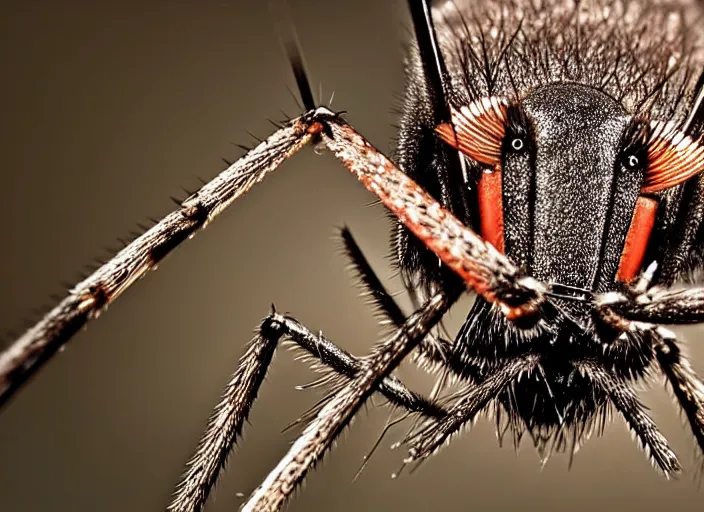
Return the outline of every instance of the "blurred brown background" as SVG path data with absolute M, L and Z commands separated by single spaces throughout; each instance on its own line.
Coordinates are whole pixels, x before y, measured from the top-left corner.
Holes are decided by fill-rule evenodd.
M 382 209 L 366 206 L 372 199 L 333 158 L 304 150 L 120 299 L 0 413 L 0 511 L 162 511 L 243 346 L 272 302 L 355 353 L 365 354 L 380 332 L 371 314 L 357 294 L 334 236 L 336 227 L 348 223 L 382 276 L 392 278 L 387 262 L 387 224 Z M 198 186 L 196 176 L 211 178 L 222 168 L 220 157 L 236 158 L 241 152 L 229 143 L 252 143 L 246 131 L 265 137 L 272 129 L 266 119 L 299 112 L 286 88 L 295 86 L 263 0 L 102 3 L 77 1 L 3 2 L 0 13 L 0 123 L 2 251 L 0 329 L 14 329 L 66 281 L 74 282 L 80 269 L 148 217 L 160 217 L 172 209 L 168 196 Z M 553 458 L 541 472 L 537 455 L 528 443 L 516 455 L 510 447 L 498 448 L 491 423 L 484 420 L 411 475 L 391 480 L 406 453 L 387 449 L 404 430 L 394 430 L 356 483 L 351 479 L 388 418 L 388 411 L 374 407 L 363 413 L 292 504 L 290 511 L 367 510 L 459 510 L 702 511 L 702 494 L 698 491 L 694 442 L 659 381 L 643 396 L 689 471 L 672 483 L 656 474 L 619 420 L 581 450 L 570 472 L 566 455 Z M 352 123 L 382 149 L 391 147 L 394 98 L 402 91 L 402 42 L 410 30 L 404 2 L 293 0 L 292 9 L 313 83 L 322 83 L 325 101 L 335 90 L 334 107 L 347 110 Z M 208 506 L 209 511 L 235 510 L 284 453 L 296 433 L 279 431 L 313 403 L 319 394 L 293 390 L 314 376 L 287 351 L 280 351 L 251 418 L 252 424 Z M 681 331 L 694 344 L 689 353 L 704 373 L 704 346 L 696 329 Z M 428 390 L 431 380 L 406 368 L 401 373 L 415 389 Z M 456 327 L 466 312 L 455 310 L 451 323 Z

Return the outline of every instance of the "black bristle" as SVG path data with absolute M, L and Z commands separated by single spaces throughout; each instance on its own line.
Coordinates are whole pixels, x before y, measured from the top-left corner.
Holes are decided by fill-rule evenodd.
M 695 87 L 695 92 L 696 96 L 694 102 L 692 110 L 684 124 L 683 131 L 690 136 L 694 132 L 701 132 L 704 128 L 704 72 L 702 72 L 699 77 Z
M 264 141 L 263 140 L 256 136 L 251 132 L 247 130 L 246 129 L 246 133 L 251 137 L 254 139 L 260 144 Z
M 306 111 L 314 110 L 316 106 L 313 96 L 311 87 L 305 69 L 297 34 L 285 1 L 271 2 L 275 9 L 277 29 L 280 39 L 282 45 L 292 68 L 303 105 Z M 299 99 L 292 93 L 297 104 Z
M 426 84 L 433 107 L 435 125 L 452 120 L 446 96 L 447 92 L 447 70 L 438 45 L 432 18 L 429 2 L 409 0 L 409 7 L 412 17 L 415 34 L 419 49 Z

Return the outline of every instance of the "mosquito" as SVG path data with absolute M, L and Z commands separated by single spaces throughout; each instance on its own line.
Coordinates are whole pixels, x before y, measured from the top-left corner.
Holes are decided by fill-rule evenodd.
M 527 433 L 541 452 L 574 451 L 614 413 L 626 423 L 656 469 L 668 476 L 679 474 L 681 463 L 635 393 L 635 386 L 657 372 L 666 377 L 700 447 L 704 450 L 704 385 L 681 352 L 679 340 L 666 326 L 704 321 L 704 290 L 672 287 L 693 275 L 702 264 L 701 172 L 704 168 L 704 61 L 697 32 L 698 9 L 686 2 L 468 2 L 456 0 L 431 6 L 426 1 L 409 1 L 416 41 L 407 58 L 407 80 L 398 143 L 393 161 L 376 149 L 337 112 L 315 103 L 296 45 L 286 44 L 306 113 L 290 120 L 225 171 L 180 202 L 177 209 L 132 242 L 84 281 L 0 356 L 0 400 L 6 401 L 70 338 L 142 276 L 302 147 L 312 143 L 330 150 L 389 211 L 394 221 L 393 250 L 408 292 L 419 303 L 416 312 L 406 316 L 378 278 L 349 230 L 342 233 L 345 248 L 375 305 L 396 330 L 359 359 L 289 315 L 272 309 L 249 342 L 168 507 L 172 511 L 201 510 L 242 429 L 279 342 L 287 338 L 325 370 L 319 384 L 331 390 L 288 452 L 246 502 L 242 510 L 280 510 L 373 393 L 416 418 L 402 444 L 407 448 L 406 464 L 424 461 L 485 411 L 495 415 L 499 436 L 510 435 L 516 446 Z M 441 399 L 419 396 L 391 374 L 409 355 L 461 385 L 459 391 Z M 477 296 L 463 326 L 452 340 L 435 330 L 451 306 L 467 291 Z

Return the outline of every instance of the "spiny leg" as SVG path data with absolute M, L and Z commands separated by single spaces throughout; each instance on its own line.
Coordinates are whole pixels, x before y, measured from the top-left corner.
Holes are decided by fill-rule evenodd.
M 664 290 L 657 287 L 637 294 L 610 293 L 597 297 L 596 305 L 607 320 L 614 317 L 629 321 L 643 322 L 653 324 L 691 324 L 704 322 L 704 288 L 693 288 L 681 290 Z
M 388 291 L 376 274 L 350 231 L 345 226 L 340 233 L 344 246 L 345 253 L 351 261 L 352 266 L 360 281 L 364 294 L 370 297 L 370 301 L 382 324 L 389 324 L 395 328 L 400 328 L 407 319 L 407 317 L 395 299 Z M 440 365 L 444 366 L 452 364 L 452 345 L 450 341 L 439 336 L 435 336 L 431 333 L 422 341 L 417 350 L 420 357 L 424 358 L 429 365 Z
M 616 293 L 603 295 L 597 305 L 605 321 L 626 328 L 638 330 L 654 328 L 651 324 L 688 324 L 704 322 L 704 288 L 695 288 L 671 291 L 654 288 L 646 291 L 647 279 L 637 293 L 626 294 Z M 680 352 L 674 333 L 661 327 L 656 327 L 653 338 L 655 356 L 689 422 L 700 449 L 704 452 L 704 383 L 691 367 L 689 362 Z
M 668 380 L 679 403 L 686 415 L 693 433 L 701 450 L 704 454 L 704 383 L 692 368 L 686 357 L 682 355 L 674 337 L 668 333 L 664 333 L 660 330 L 661 334 L 666 334 L 656 343 L 655 350 L 656 358 L 663 372 Z
M 344 377 L 353 378 L 358 374 L 363 365 L 361 361 L 338 347 L 320 334 L 315 334 L 293 318 L 273 312 L 263 320 L 257 333 L 247 346 L 236 371 L 226 386 L 221 399 L 210 418 L 206 429 L 169 506 L 169 510 L 181 512 L 201 510 L 232 448 L 237 441 L 272 359 L 275 350 L 283 337 L 289 338 L 300 348 L 331 370 Z M 399 380 L 391 375 L 382 380 L 377 390 L 384 395 L 389 402 L 408 411 L 431 417 L 443 417 L 444 410 L 407 389 Z
M 389 324 L 399 329 L 407 318 L 395 299 L 388 291 L 376 274 L 351 232 L 346 227 L 341 230 L 341 236 L 344 246 L 345 255 L 351 260 L 352 267 L 358 276 L 364 295 L 370 298 L 370 302 L 382 324 Z M 452 343 L 440 335 L 430 334 L 419 344 L 413 356 L 413 362 L 432 373 L 439 372 L 439 376 L 427 398 L 434 402 L 440 395 L 447 384 L 451 374 L 457 377 L 466 378 L 467 363 L 455 357 Z M 413 304 L 418 309 L 416 289 L 409 289 L 408 282 L 404 284 Z M 423 419 L 418 415 L 409 428 L 409 432 L 415 429 L 417 422 Z M 387 431 L 385 428 L 372 449 L 374 451 Z M 370 459 L 366 457 L 365 464 Z
M 316 112 L 309 112 L 288 123 L 181 203 L 180 207 L 133 241 L 91 275 L 71 289 L 66 297 L 0 355 L 0 405 L 4 404 L 11 395 L 62 346 L 90 320 L 97 317 L 105 308 L 185 240 L 189 239 L 252 187 L 313 138 L 320 126 L 315 120 Z
M 381 383 L 416 346 L 438 322 L 460 295 L 460 289 L 446 292 L 440 292 L 430 298 L 420 310 L 409 317 L 401 329 L 397 330 L 393 335 L 375 346 L 370 357 L 364 360 L 362 367 L 355 378 L 351 380 L 328 401 L 300 436 L 277 466 L 253 494 L 243 508 L 243 512 L 279 510 L 303 480 L 309 470 L 313 468 L 339 435 L 372 392 L 376 390 Z
M 351 379 L 357 376 L 364 364 L 363 360 L 353 356 L 330 341 L 319 333 L 314 333 L 295 319 L 289 316 L 274 314 L 272 320 L 279 323 L 285 336 L 295 343 L 295 347 L 303 350 L 310 356 L 320 361 L 325 369 L 333 371 L 338 375 Z M 427 417 L 441 418 L 445 415 L 444 409 L 435 404 L 428 401 L 418 394 L 409 390 L 393 374 L 384 378 L 376 390 L 386 397 L 392 404 L 409 412 L 415 412 Z
M 420 428 L 408 436 L 404 442 L 411 445 L 406 463 L 428 457 L 440 447 L 451 435 L 455 433 L 464 425 L 474 420 L 484 407 L 504 390 L 509 383 L 515 380 L 524 372 L 531 371 L 537 364 L 534 358 L 526 357 L 509 361 L 503 366 L 495 370 L 479 383 L 468 388 L 461 393 L 461 398 L 448 410 L 446 415 L 439 419 L 432 419 L 422 424 Z
M 398 328 L 407 320 L 405 315 L 393 296 L 389 293 L 378 277 L 359 246 L 350 231 L 345 227 L 341 231 L 345 254 L 352 261 L 352 266 L 359 278 L 364 294 L 370 297 L 372 306 L 384 324 L 390 324 Z M 439 376 L 428 397 L 431 401 L 435 401 L 448 383 L 450 375 L 466 380 L 468 376 L 467 371 L 468 363 L 455 356 L 452 342 L 439 335 L 430 334 L 420 343 L 413 356 L 413 361 L 431 373 L 439 372 Z M 415 289 L 408 289 L 408 282 L 404 284 L 413 304 L 417 304 Z M 409 432 L 414 431 L 418 422 L 423 420 L 422 416 L 417 416 L 409 428 Z M 381 440 L 381 436 L 374 445 L 373 451 Z M 386 429 L 381 435 L 385 435 Z
M 350 126 L 336 117 L 321 121 L 325 125 L 321 133 L 322 141 L 362 183 L 367 189 L 377 195 L 383 204 L 449 268 L 462 278 L 466 285 L 491 302 L 498 302 L 508 317 L 515 318 L 536 314 L 544 306 L 551 304 L 546 298 L 547 286 L 527 276 L 511 260 L 464 225 L 375 148 Z
M 637 438 L 641 446 L 646 452 L 654 464 L 668 477 L 681 471 L 681 466 L 675 454 L 653 420 L 645 411 L 645 409 L 632 389 L 605 371 L 602 367 L 590 362 L 584 362 L 579 364 L 579 369 L 587 374 L 592 380 L 598 384 L 606 391 L 611 402 L 624 419 L 627 425 Z

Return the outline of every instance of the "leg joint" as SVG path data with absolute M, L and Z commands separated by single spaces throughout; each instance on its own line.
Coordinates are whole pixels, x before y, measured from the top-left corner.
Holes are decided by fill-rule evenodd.
M 263 337 L 269 340 L 278 341 L 288 330 L 285 322 L 285 318 L 281 315 L 272 310 L 266 318 L 260 323 L 260 331 Z

